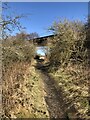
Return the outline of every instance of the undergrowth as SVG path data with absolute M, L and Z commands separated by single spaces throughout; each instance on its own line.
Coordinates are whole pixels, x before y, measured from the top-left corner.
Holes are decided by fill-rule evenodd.
M 3 105 L 3 118 L 45 118 L 49 117 L 49 115 L 47 109 L 46 104 L 44 100 L 44 94 L 42 80 L 40 80 L 40 78 L 37 72 L 36 72 L 34 67 L 30 66 L 30 64 L 23 62 L 14 63 L 10 66 L 8 68 L 6 72 L 3 72 Z
M 89 109 L 89 103 L 87 98 L 89 97 L 89 88 L 88 84 L 90 75 L 89 74 L 89 70 L 88 68 L 77 65 L 73 65 L 73 66 L 68 65 L 66 68 L 60 68 L 55 72 L 54 72 L 50 74 L 54 77 L 58 84 L 59 88 L 61 88 L 65 97 L 68 101 L 66 101 L 72 104 L 70 105 L 74 105 L 75 109 L 76 107 L 77 113 L 74 114 L 79 114 L 79 117 L 82 118 L 86 119 L 90 118 L 88 115 Z M 72 115 L 72 110 L 71 113 Z

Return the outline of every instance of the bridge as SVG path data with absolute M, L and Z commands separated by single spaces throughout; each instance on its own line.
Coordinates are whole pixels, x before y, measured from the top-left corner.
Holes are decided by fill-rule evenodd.
M 39 60 L 42 59 L 41 62 L 42 60 L 46 60 L 47 59 L 48 60 L 48 51 L 50 50 L 48 49 L 48 45 L 51 42 L 49 40 L 54 38 L 54 36 L 56 36 L 56 35 L 49 35 L 49 36 L 44 36 L 44 37 L 34 38 L 34 39 L 32 39 L 32 41 L 36 48 L 36 55 L 35 55 L 35 58 L 39 59 Z M 39 50 L 43 48 L 44 49 L 45 47 L 46 51 L 47 51 L 47 55 L 46 54 L 45 55 L 43 55 L 43 57 L 42 57 L 42 55 L 41 55 L 38 57 L 38 53 L 37 52 Z M 43 59 L 42 59 L 43 58 Z
M 48 38 L 51 38 L 49 39 L 53 38 L 55 38 L 53 37 L 57 35 L 48 35 L 50 36 L 46 36 L 33 39 L 33 44 L 37 46 L 47 46 L 47 44 L 51 41 L 48 41 Z

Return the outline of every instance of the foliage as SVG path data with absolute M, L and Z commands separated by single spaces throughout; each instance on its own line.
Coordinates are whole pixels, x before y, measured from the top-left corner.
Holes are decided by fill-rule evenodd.
M 9 119 L 14 118 L 48 118 L 49 116 L 48 109 L 47 111 L 46 103 L 44 97 L 45 95 L 43 87 L 44 87 L 43 84 L 42 78 L 41 80 L 39 73 L 35 70 L 35 68 L 28 63 L 24 62 L 17 62 L 19 63 L 15 63 L 11 64 L 3 76 L 2 86 L 3 90 L 2 98 L 3 98 L 2 104 L 3 110 L 3 119 L 5 118 Z
M 34 55 L 35 50 L 34 47 L 33 43 L 30 42 L 25 39 L 25 34 L 21 33 L 19 34 L 16 35 L 16 36 L 8 38 L 7 40 L 3 40 L 3 50 L 2 48 L 3 52 L 3 64 L 7 66 L 8 64 L 12 64 L 13 62 L 22 61 L 31 62 L 31 60 Z
M 88 87 L 88 80 L 90 76 L 89 73 L 89 69 L 85 69 L 87 68 L 85 66 L 82 70 L 82 66 L 76 65 L 69 65 L 71 66 L 67 66 L 64 70 L 64 68 L 60 68 L 55 72 L 50 74 L 52 74 L 52 75 L 55 79 L 57 83 L 59 88 L 60 88 L 61 91 L 62 89 L 63 94 L 65 97 L 64 96 L 65 101 L 65 105 L 66 103 L 68 107 L 67 108 L 69 109 L 68 116 L 70 112 L 71 115 L 72 113 L 80 115 L 78 117 L 82 119 L 84 118 L 85 119 L 89 119 L 88 113 L 90 113 L 88 107 L 89 109 L 89 104 L 88 99 L 87 99 L 89 95 L 88 90 L 89 90 Z M 77 111 L 72 111 L 72 107 L 70 106 L 74 106 L 76 110 Z
M 88 113 L 90 113 L 89 109 L 88 108 L 90 107 L 89 104 L 90 101 L 87 99 L 89 96 L 88 90 L 89 90 L 88 84 L 89 82 L 89 68 L 87 62 L 88 64 L 88 55 L 89 55 L 88 51 L 90 51 L 88 48 L 89 48 L 89 29 L 90 31 L 89 23 L 83 23 L 79 21 L 71 21 L 65 20 L 63 21 L 55 22 L 53 26 L 50 29 L 55 35 L 53 39 L 49 39 L 50 43 L 49 45 L 50 47 L 50 57 L 49 55 L 50 61 L 50 67 L 49 69 L 53 77 L 54 77 L 58 84 L 59 88 L 63 90 L 65 97 L 66 95 L 65 99 L 69 102 L 76 108 L 77 112 L 77 113 L 74 114 L 78 114 L 81 119 L 88 119 Z M 71 109 L 70 107 L 69 105 L 69 109 Z M 72 109 L 71 112 L 72 114 Z
M 4 14 L 2 16 L 2 21 L 0 21 L 0 27 L 2 27 L 2 41 L 3 60 L 2 62 L 3 64 L 2 69 L 3 67 L 2 75 L 3 73 L 2 80 L 3 78 L 2 85 L 2 108 L 3 108 L 2 112 L 2 117 L 5 118 L 11 119 L 12 118 L 24 118 L 41 117 L 46 117 L 48 116 L 48 112 L 46 107 L 45 102 L 42 96 L 42 93 L 40 93 L 42 85 L 38 85 L 38 87 L 36 87 L 36 86 L 39 82 L 40 84 L 42 83 L 38 81 L 39 77 L 38 74 L 34 74 L 33 72 L 35 69 L 30 67 L 31 63 L 31 60 L 34 55 L 35 51 L 35 48 L 31 40 L 30 42 L 30 39 L 32 39 L 39 36 L 38 35 L 37 33 L 26 34 L 28 33 L 21 32 L 14 36 L 10 36 L 14 30 L 22 30 L 22 27 L 20 23 L 20 19 L 25 16 L 21 15 L 11 16 Z M 8 8 L 7 4 L 3 4 L 6 6 L 3 6 L 3 10 L 8 11 L 9 8 Z M 33 87 L 33 93 L 32 91 L 32 86 Z M 36 78 L 36 82 L 35 80 L 34 78 Z M 34 95 L 33 97 L 32 92 Z M 35 83 L 35 87 L 34 86 Z M 38 100 L 37 98 L 38 96 Z
M 51 65 L 57 68 L 58 67 L 61 65 L 65 66 L 66 65 L 71 62 L 74 63 L 82 63 L 86 61 L 87 55 L 87 50 L 84 45 L 85 43 L 86 38 L 86 34 L 85 27 L 83 23 L 78 21 L 71 21 L 65 20 L 63 21 L 55 22 L 53 26 L 49 29 L 55 34 L 57 35 L 52 39 L 50 41 L 51 45 L 50 43 L 50 61 Z

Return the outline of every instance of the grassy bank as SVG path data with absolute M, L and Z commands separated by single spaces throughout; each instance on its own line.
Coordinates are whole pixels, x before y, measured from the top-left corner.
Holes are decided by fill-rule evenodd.
M 9 67 L 6 72 L 3 73 L 3 116 L 7 118 L 45 118 L 49 117 L 49 115 L 47 109 L 46 104 L 44 100 L 44 94 L 45 94 L 43 90 L 43 84 L 38 73 L 35 69 L 34 67 L 30 66 L 30 64 L 23 62 L 14 63 L 10 66 Z
M 44 94 L 42 82 L 40 78 L 38 73 L 33 66 L 32 59 L 34 55 L 35 51 L 35 47 L 31 41 L 25 40 L 23 36 L 19 35 L 19 37 L 17 36 L 11 37 L 6 40 L 3 40 L 2 44 L 3 46 L 2 51 L 3 49 L 3 68 L 2 66 L 3 72 L 3 80 L 2 87 L 3 91 L 2 95 L 3 101 L 2 99 L 3 111 L 3 118 L 45 118 L 49 116 L 48 113 L 44 99 Z
M 58 69 L 59 70 L 50 74 L 55 78 L 55 79 L 57 83 L 59 88 L 62 89 L 64 96 L 65 94 L 65 99 L 68 101 L 66 102 L 71 104 L 68 107 L 68 109 L 72 109 L 71 108 L 69 107 L 74 106 L 77 111 L 78 112 L 73 114 L 78 114 L 80 118 L 84 118 L 87 119 L 88 117 L 89 104 L 88 101 L 87 97 L 89 96 L 88 89 L 89 89 L 88 87 L 89 71 L 89 70 L 85 68 L 87 67 L 82 68 L 84 67 L 80 66 L 74 65 L 76 66 L 67 66 L 66 68 L 62 68 Z M 72 110 L 71 110 L 69 114 L 70 115 L 72 116 L 74 111 L 72 113 Z

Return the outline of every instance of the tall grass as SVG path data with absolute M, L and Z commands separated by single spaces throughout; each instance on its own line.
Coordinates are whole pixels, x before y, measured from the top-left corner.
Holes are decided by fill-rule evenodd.
M 20 42 L 18 38 L 17 40 L 17 38 L 13 40 L 13 38 L 10 38 L 6 40 L 3 40 L 3 44 L 2 42 L 3 48 L 2 47 L 3 53 L 3 63 L 2 61 L 3 65 L 2 67 L 3 71 L 3 80 L 2 87 L 3 91 L 2 95 L 3 113 L 3 117 L 9 118 L 12 117 L 12 118 L 15 116 L 11 116 L 10 112 L 14 109 L 17 107 L 15 106 L 19 106 L 20 99 L 19 101 L 19 99 L 24 97 L 22 91 L 22 87 L 24 80 L 24 78 L 26 74 L 28 67 L 30 67 L 32 57 L 34 56 L 34 48 L 33 44 L 28 41 L 21 39 Z M 19 96 L 19 98 L 18 97 L 17 99 L 17 96 Z M 17 95 L 15 94 L 19 94 Z

